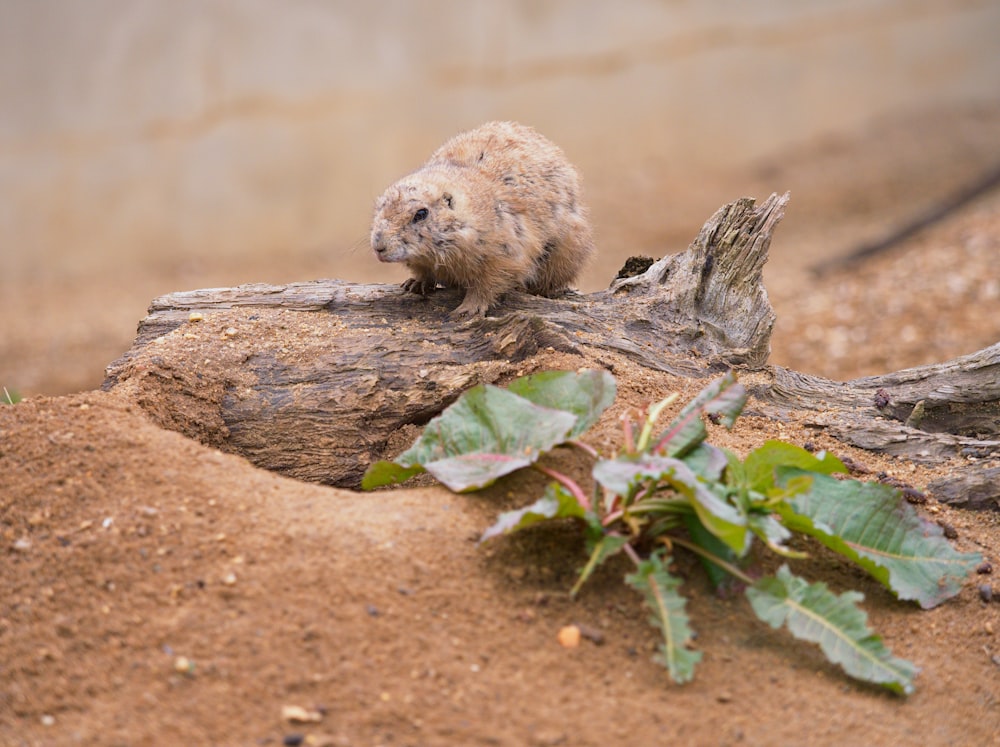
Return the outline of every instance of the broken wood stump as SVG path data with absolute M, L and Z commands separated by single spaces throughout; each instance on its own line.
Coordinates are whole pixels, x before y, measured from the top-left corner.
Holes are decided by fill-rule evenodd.
M 258 466 L 306 480 L 356 488 L 369 462 L 391 456 L 391 440 L 403 429 L 423 425 L 472 385 L 512 377 L 521 363 L 544 350 L 580 356 L 580 366 L 608 366 L 607 357 L 681 377 L 706 378 L 735 367 L 756 399 L 754 410 L 778 419 L 792 410 L 808 412 L 811 420 L 844 442 L 928 463 L 967 455 L 983 459 L 1000 453 L 1000 344 L 955 361 L 841 383 L 768 365 L 774 316 L 761 278 L 773 232 L 783 215 L 789 195 L 772 195 L 759 205 L 747 197 L 725 206 L 713 215 L 687 250 L 654 262 L 638 275 L 616 278 L 606 290 L 551 299 L 510 292 L 487 318 L 455 323 L 446 316 L 460 301 L 460 292 L 447 288 L 424 298 L 390 285 L 359 285 L 331 279 L 277 286 L 259 284 L 170 294 L 154 300 L 129 352 L 108 367 L 104 388 L 122 392 L 162 425 L 227 451 L 241 454 Z

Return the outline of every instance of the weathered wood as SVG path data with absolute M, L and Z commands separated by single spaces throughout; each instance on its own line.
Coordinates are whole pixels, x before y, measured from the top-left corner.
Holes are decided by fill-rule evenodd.
M 778 419 L 788 410 L 805 411 L 811 420 L 848 443 L 926 461 L 1000 453 L 1000 345 L 944 364 L 840 383 L 767 365 L 774 317 L 761 277 L 773 233 L 789 197 L 773 195 L 758 206 L 748 198 L 723 207 L 707 223 L 688 250 L 653 263 L 643 274 L 614 280 L 606 291 L 551 299 L 511 292 L 486 319 L 456 324 L 446 317 L 461 299 L 457 290 L 443 290 L 425 298 L 385 285 L 359 285 L 330 280 L 276 286 L 253 285 L 170 294 L 154 301 L 131 349 L 108 368 L 105 387 L 123 391 L 163 425 L 248 458 L 256 464 L 304 479 L 355 487 L 369 461 L 386 456 L 400 430 L 425 423 L 471 385 L 510 376 L 520 362 L 544 349 L 574 354 L 597 366 L 609 352 L 646 368 L 685 377 L 706 377 L 731 367 L 739 368 L 757 399 L 755 409 Z
M 774 367 L 766 382 L 753 388 L 754 394 L 764 401 L 778 406 L 815 412 L 812 422 L 827 429 L 839 439 L 866 449 L 904 456 L 919 462 L 934 463 L 957 456 L 982 457 L 1000 453 L 1000 347 L 999 343 L 978 352 L 943 363 L 912 368 L 889 374 L 862 378 L 842 383 Z
M 938 500 L 956 506 L 972 510 L 983 510 L 987 509 L 1000 510 L 1000 466 L 993 467 L 985 466 L 980 469 L 966 470 L 958 474 L 934 481 L 928 487 Z

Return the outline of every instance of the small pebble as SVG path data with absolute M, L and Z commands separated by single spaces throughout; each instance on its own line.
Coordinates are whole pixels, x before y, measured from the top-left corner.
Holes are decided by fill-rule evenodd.
M 985 561 L 977 567 L 976 572 L 982 575 L 991 574 L 993 571 L 993 567 L 991 563 L 987 561 Z
M 195 665 L 193 661 L 183 656 L 178 656 L 174 662 L 174 669 L 179 673 L 187 675 L 191 675 L 194 673 Z
M 223 584 L 229 586 L 234 586 L 237 582 L 237 578 L 235 573 L 229 572 L 223 579 Z
M 50 727 L 54 725 L 56 721 L 55 717 L 49 714 L 43 714 L 40 719 L 41 724 L 46 727 Z
M 305 735 L 300 733 L 292 733 L 286 735 L 283 739 L 282 744 L 286 747 L 297 747 L 305 742 Z
M 200 312 L 190 312 L 188 318 L 188 322 L 199 322 L 204 319 L 204 315 Z
M 290 723 L 317 723 L 322 721 L 323 717 L 321 713 L 317 711 L 311 711 L 296 705 L 284 705 L 281 710 L 281 715 L 282 719 Z
M 582 637 L 590 641 L 596 645 L 603 645 L 605 641 L 605 636 L 600 630 L 592 626 L 581 624 L 577 624 Z
M 32 547 L 32 543 L 30 539 L 26 537 L 22 537 L 17 540 L 13 543 L 13 550 L 20 552 L 28 552 Z
M 560 645 L 566 648 L 574 648 L 578 647 L 581 639 L 581 632 L 579 627 L 575 625 L 570 625 L 561 628 L 557 635 L 557 639 Z
M 993 597 L 993 590 L 991 585 L 987 584 L 983 584 L 978 587 L 979 594 L 982 601 L 988 603 L 992 601 Z

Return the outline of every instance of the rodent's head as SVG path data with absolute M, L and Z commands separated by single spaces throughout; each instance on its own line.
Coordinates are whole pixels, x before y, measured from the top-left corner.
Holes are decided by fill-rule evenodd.
M 475 239 L 476 231 L 469 226 L 464 218 L 466 198 L 465 192 L 444 175 L 423 170 L 392 184 L 376 202 L 371 234 L 371 245 L 379 260 L 385 262 L 402 262 L 419 259 L 433 263 L 434 257 L 445 254 L 451 247 L 461 246 Z

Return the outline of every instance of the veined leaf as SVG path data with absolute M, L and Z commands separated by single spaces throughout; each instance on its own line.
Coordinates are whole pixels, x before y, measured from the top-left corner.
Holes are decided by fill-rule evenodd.
M 903 500 L 898 490 L 880 484 L 836 479 L 821 475 L 813 475 L 812 489 L 774 507 L 788 528 L 816 537 L 820 542 L 855 562 L 904 600 L 915 600 L 925 609 L 934 607 L 959 592 L 963 580 L 983 558 L 977 553 L 959 553 L 944 537 L 941 527 L 923 519 L 912 506 Z M 779 483 L 802 476 L 800 469 L 781 469 L 779 473 Z
M 691 650 L 686 647 L 692 636 L 685 607 L 687 601 L 677 592 L 681 580 L 669 574 L 667 567 L 671 561 L 668 556 L 664 563 L 659 553 L 655 553 L 640 563 L 635 573 L 626 576 L 625 581 L 644 596 L 647 605 L 652 613 L 650 621 L 662 634 L 663 642 L 655 659 L 667 668 L 673 681 L 680 684 L 692 680 L 694 672 L 694 667 L 701 658 L 701 652 Z
M 654 453 L 675 457 L 683 456 L 696 446 L 702 443 L 708 435 L 703 420 L 703 416 L 716 416 L 729 429 L 744 407 L 747 397 L 745 388 L 737 382 L 735 375 L 731 370 L 724 376 L 709 385 L 677 415 L 664 432 L 655 439 Z
M 586 581 L 597 567 L 601 565 L 604 561 L 620 552 L 628 541 L 628 537 L 612 534 L 607 534 L 595 543 L 587 563 L 581 571 L 577 582 L 570 592 L 570 597 L 575 597 Z
M 819 644 L 827 658 L 840 666 L 851 676 L 857 679 L 882 685 L 896 692 L 909 694 L 914 690 L 913 681 L 918 669 L 908 661 L 894 657 L 867 625 L 867 614 L 855 605 L 863 599 L 863 594 L 851 591 L 838 596 L 829 590 L 825 583 L 811 583 L 793 575 L 784 564 L 774 577 L 763 578 L 747 589 L 746 594 L 757 616 L 773 628 L 786 624 L 795 637 Z
M 624 457 L 598 460 L 593 469 L 593 478 L 605 488 L 620 495 L 626 495 L 642 482 L 653 481 L 667 485 L 678 493 L 686 497 L 703 525 L 739 555 L 743 555 L 749 547 L 750 538 L 745 517 L 732 505 L 718 496 L 681 460 L 665 456 L 645 455 L 635 459 Z
M 584 369 L 577 372 L 567 371 L 548 371 L 522 377 L 511 382 L 508 386 L 508 390 L 542 407 L 569 412 L 578 417 L 576 423 L 568 435 L 570 439 L 576 438 L 588 430 L 614 401 L 616 394 L 616 382 L 610 373 L 604 370 Z
M 428 423 L 423 433 L 413 446 L 393 461 L 404 469 L 420 466 L 453 491 L 461 492 L 486 487 L 502 476 L 533 463 L 540 454 L 567 440 L 578 419 L 571 413 L 539 406 L 511 392 L 489 385 L 480 385 L 469 390 L 437 417 Z M 376 481 L 380 477 L 395 481 L 407 474 L 374 464 L 366 474 L 364 482 L 368 489 L 389 483 Z
M 748 488 L 765 494 L 775 485 L 775 471 L 781 467 L 794 467 L 821 474 L 846 473 L 847 469 L 837 457 L 825 452 L 818 456 L 813 454 L 798 446 L 785 442 L 770 440 L 748 454 L 744 462 L 745 476 Z
M 584 518 L 586 513 L 572 494 L 558 483 L 554 482 L 548 485 L 542 497 L 527 507 L 502 513 L 494 524 L 483 533 L 480 543 L 498 535 L 512 533 L 537 523 L 553 519 L 570 517 Z

